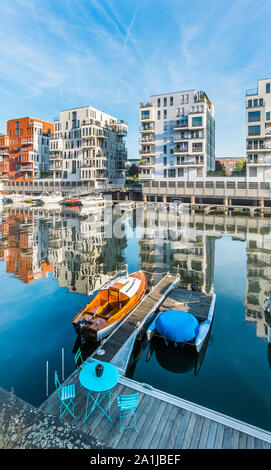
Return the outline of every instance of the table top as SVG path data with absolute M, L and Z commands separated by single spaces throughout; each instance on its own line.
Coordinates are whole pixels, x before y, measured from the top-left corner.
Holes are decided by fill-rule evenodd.
M 79 380 L 82 386 L 88 390 L 96 392 L 100 392 L 104 391 L 109 390 L 114 387 L 117 383 L 119 378 L 119 373 L 117 368 L 110 363 L 94 361 L 94 362 L 83 365 L 83 367 L 79 375 Z M 102 364 L 104 368 L 103 372 L 101 377 L 97 377 L 95 369 L 98 364 Z

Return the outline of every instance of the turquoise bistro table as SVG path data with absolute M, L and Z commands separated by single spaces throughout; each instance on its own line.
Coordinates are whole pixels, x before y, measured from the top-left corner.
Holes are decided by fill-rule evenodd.
M 83 423 L 84 423 L 94 410 L 98 407 L 105 415 L 108 419 L 112 422 L 110 415 L 111 401 L 111 396 L 112 394 L 110 390 L 117 384 L 119 377 L 119 373 L 117 368 L 110 363 L 102 362 L 98 362 L 94 361 L 94 362 L 84 365 L 79 375 L 79 380 L 81 384 L 84 388 L 88 390 L 86 406 L 85 417 Z M 100 404 L 107 394 L 109 397 L 109 411 L 108 413 L 104 410 Z M 95 369 L 98 363 L 103 365 L 103 372 L 101 377 L 97 377 Z M 89 402 L 89 398 L 94 402 L 91 409 L 88 413 Z M 97 394 L 96 399 L 92 394 L 96 392 Z

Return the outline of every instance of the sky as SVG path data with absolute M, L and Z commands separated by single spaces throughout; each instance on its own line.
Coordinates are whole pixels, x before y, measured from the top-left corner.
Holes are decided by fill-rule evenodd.
M 257 88 L 257 79 L 271 77 L 271 31 L 270 24 L 271 4 L 270 0 L 146 0 L 1 0 L 0 31 L 0 131 L 5 132 L 7 120 L 27 116 L 53 121 L 62 109 L 91 105 L 128 122 L 129 127 L 127 140 L 128 158 L 137 158 L 139 147 L 139 103 L 148 101 L 150 95 L 193 89 L 206 91 L 215 108 L 216 130 L 216 156 L 245 157 L 245 89 Z

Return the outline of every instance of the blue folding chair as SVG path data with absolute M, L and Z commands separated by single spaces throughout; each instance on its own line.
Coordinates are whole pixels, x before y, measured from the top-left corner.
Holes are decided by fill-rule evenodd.
M 75 396 L 75 386 L 76 385 L 72 384 L 65 386 L 61 386 L 58 376 L 57 371 L 55 371 L 55 377 L 54 375 L 55 384 L 57 391 L 57 393 L 61 402 L 60 409 L 60 418 L 61 420 L 67 410 L 72 415 L 75 420 L 76 418 L 74 414 L 74 403 L 73 399 Z M 63 406 L 64 407 L 64 411 L 62 413 L 62 411 Z M 70 407 L 71 405 L 72 409 Z
M 136 410 L 138 405 L 138 401 L 139 393 L 134 394 L 119 396 L 118 395 L 117 400 L 118 406 L 120 410 L 120 429 L 121 433 L 124 429 L 135 428 L 136 431 Z M 130 419 L 129 421 L 129 425 L 124 427 L 122 421 L 127 418 L 131 418 L 130 417 L 134 418 L 131 420 L 132 424 L 130 424 Z
M 80 348 L 78 348 L 78 349 L 75 355 L 74 354 L 74 359 L 76 367 L 81 370 L 83 363 L 84 362 Z
M 78 371 L 78 374 L 81 370 L 84 362 L 82 355 L 80 347 L 79 347 L 75 355 L 74 354 L 74 359 L 76 367 Z M 78 387 L 77 391 L 78 393 L 81 389 L 81 385 L 79 382 L 79 387 Z

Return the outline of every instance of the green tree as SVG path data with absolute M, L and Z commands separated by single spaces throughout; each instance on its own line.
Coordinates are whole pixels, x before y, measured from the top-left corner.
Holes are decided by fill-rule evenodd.
M 236 162 L 234 171 L 240 173 L 244 173 L 246 170 L 246 159 L 238 159 L 240 160 L 236 160 L 238 161 Z

